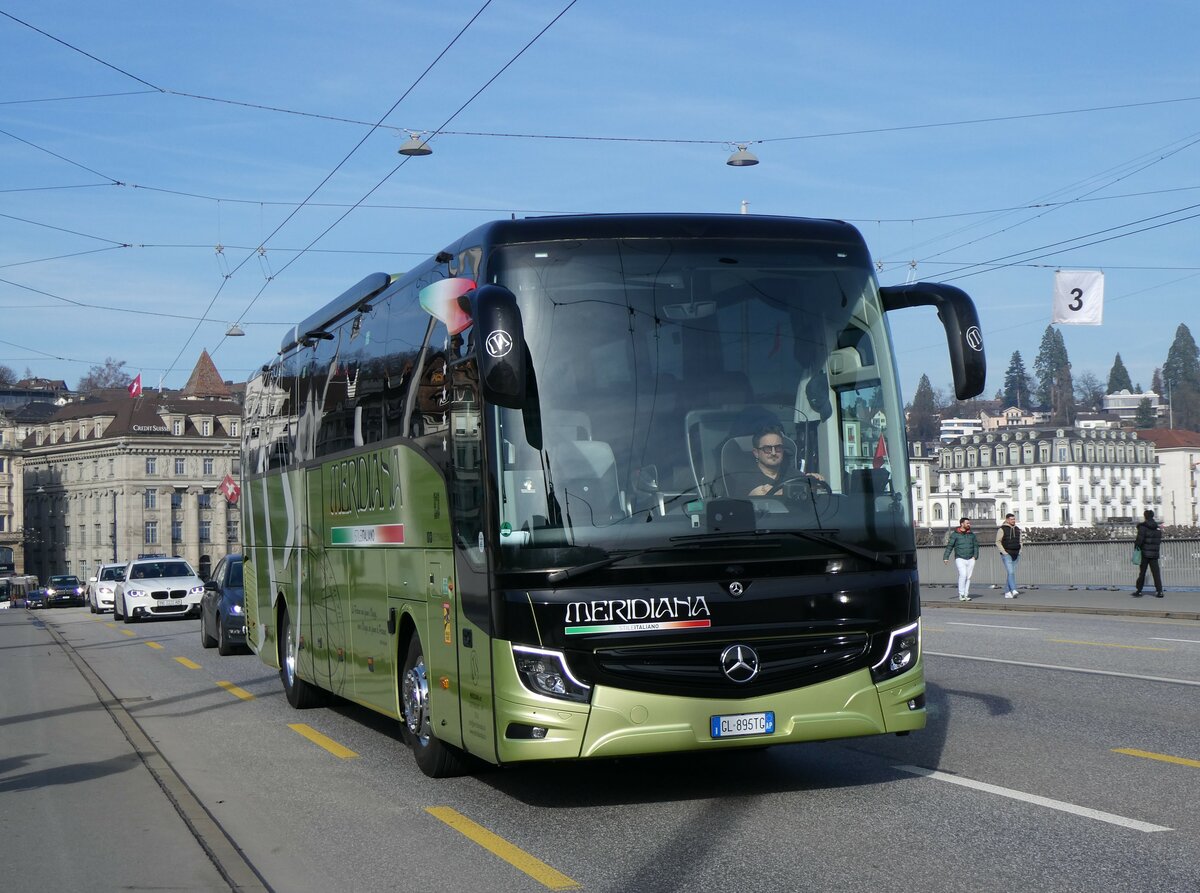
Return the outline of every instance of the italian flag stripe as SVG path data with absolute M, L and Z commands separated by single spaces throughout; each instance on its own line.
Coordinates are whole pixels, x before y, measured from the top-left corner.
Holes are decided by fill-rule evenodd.
M 387 524 L 385 525 L 369 525 L 346 527 L 335 527 L 330 530 L 330 545 L 361 546 L 392 545 L 405 543 L 403 524 Z

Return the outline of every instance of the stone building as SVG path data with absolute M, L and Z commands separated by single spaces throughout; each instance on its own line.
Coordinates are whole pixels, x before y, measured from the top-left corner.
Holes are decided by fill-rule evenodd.
M 4 413 L 0 411 L 0 577 L 9 574 L 24 574 L 24 557 L 22 547 L 22 532 L 24 525 L 23 501 L 22 460 L 15 424 Z
M 240 549 L 239 511 L 221 490 L 226 476 L 238 482 L 241 409 L 205 351 L 182 391 L 145 391 L 137 398 L 122 389 L 92 395 L 66 405 L 40 423 L 29 427 L 23 444 L 25 515 L 24 533 L 25 571 L 44 579 L 53 574 L 70 573 L 86 579 L 102 563 L 128 560 L 144 554 L 169 554 L 186 558 L 203 576 L 223 555 Z
M 992 527 L 1011 510 L 1024 528 L 1109 525 L 1139 518 L 1147 507 L 1161 516 L 1163 500 L 1162 475 L 1154 442 L 1139 439 L 1134 432 L 1113 429 L 1023 428 L 963 436 L 941 444 L 935 459 L 917 445 L 910 445 L 915 524 L 935 528 L 952 526 L 963 514 Z

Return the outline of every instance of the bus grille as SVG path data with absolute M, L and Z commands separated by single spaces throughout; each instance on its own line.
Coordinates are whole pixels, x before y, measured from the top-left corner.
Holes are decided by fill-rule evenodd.
M 763 639 L 743 639 L 601 648 L 586 656 L 570 655 L 572 666 L 576 665 L 597 684 L 651 693 L 717 697 L 745 697 L 776 692 L 832 679 L 866 666 L 870 639 L 866 633 Z M 734 643 L 754 648 L 759 658 L 759 673 L 747 683 L 735 683 L 725 676 L 721 666 L 721 654 Z

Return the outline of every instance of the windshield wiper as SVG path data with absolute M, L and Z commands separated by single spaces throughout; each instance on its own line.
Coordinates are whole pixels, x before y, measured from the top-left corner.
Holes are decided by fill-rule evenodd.
M 702 534 L 671 538 L 675 541 L 694 542 L 705 541 L 716 545 L 725 540 L 734 540 L 742 538 L 776 537 L 789 536 L 802 539 L 839 550 L 868 560 L 877 565 L 889 568 L 895 566 L 894 555 L 875 551 L 836 538 L 837 530 L 818 532 L 800 529 L 767 529 L 725 533 L 715 537 Z
M 549 572 L 547 578 L 549 583 L 556 583 L 587 574 L 593 571 L 608 567 L 620 562 L 648 554 L 666 552 L 672 552 L 677 550 L 678 546 L 666 547 L 659 546 L 627 551 L 609 555 L 604 558 L 583 564 Z
M 601 569 L 631 558 L 639 556 L 655 550 L 649 549 L 642 549 L 608 555 L 604 558 L 583 564 L 550 572 L 547 577 L 549 583 L 557 583 Z

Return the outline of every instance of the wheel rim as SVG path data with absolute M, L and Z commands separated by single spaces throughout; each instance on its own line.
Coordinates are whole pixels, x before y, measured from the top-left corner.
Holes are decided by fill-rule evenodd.
M 430 738 L 428 710 L 428 701 L 429 691 L 423 655 L 419 655 L 416 664 L 405 671 L 402 687 L 402 698 L 405 721 L 408 729 L 422 747 L 427 745 Z
M 291 634 L 290 623 L 285 621 L 286 649 L 284 667 L 285 679 L 286 685 L 290 688 L 294 683 L 297 654 L 297 649 L 296 644 Z

